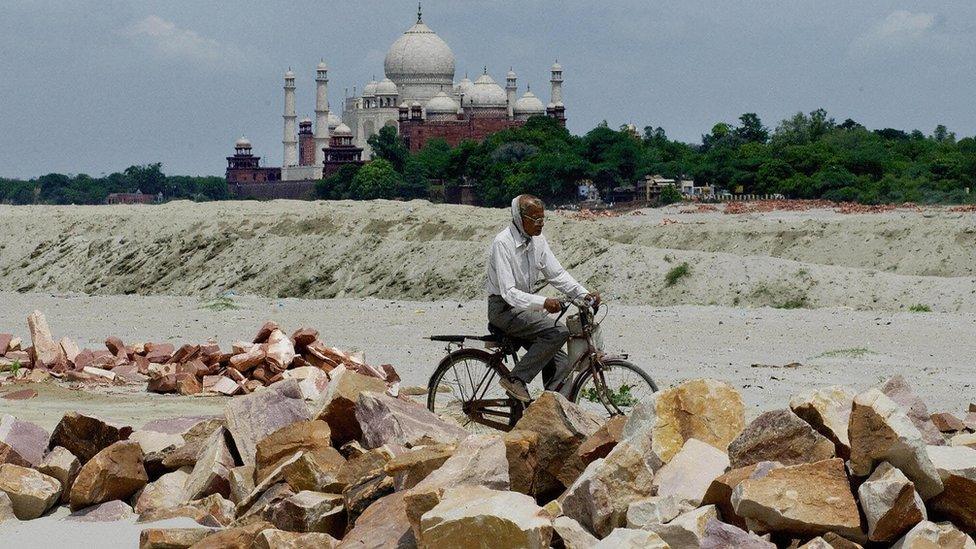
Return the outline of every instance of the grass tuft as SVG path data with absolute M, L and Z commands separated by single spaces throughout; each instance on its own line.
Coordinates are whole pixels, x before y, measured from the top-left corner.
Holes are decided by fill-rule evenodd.
M 691 270 L 689 265 L 686 261 L 669 270 L 665 277 L 666 286 L 669 287 L 674 285 L 683 278 L 689 276 Z
M 930 306 L 923 304 L 915 304 L 910 307 L 908 311 L 915 313 L 924 313 L 933 312 Z
M 235 310 L 240 308 L 240 306 L 234 302 L 232 297 L 227 296 L 220 296 L 200 303 L 199 308 L 214 311 L 218 311 Z

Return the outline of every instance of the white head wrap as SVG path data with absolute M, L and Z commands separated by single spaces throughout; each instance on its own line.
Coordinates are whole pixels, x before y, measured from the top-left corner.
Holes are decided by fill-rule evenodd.
M 514 198 L 511 205 L 512 223 L 520 236 L 527 242 L 531 241 L 531 236 L 527 234 L 524 228 L 522 220 L 522 214 L 520 208 L 520 201 L 523 195 L 519 195 Z

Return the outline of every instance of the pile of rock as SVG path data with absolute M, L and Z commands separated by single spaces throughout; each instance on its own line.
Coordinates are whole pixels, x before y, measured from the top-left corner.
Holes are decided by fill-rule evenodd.
M 68 337 L 55 341 L 43 313 L 35 311 L 27 318 L 32 344 L 24 349 L 22 339 L 9 334 L 0 334 L 0 371 L 16 370 L 16 380 L 41 381 L 53 376 L 70 381 L 92 383 L 145 384 L 148 392 L 189 394 L 214 393 L 228 395 L 245 394 L 288 378 L 298 379 L 305 397 L 313 398 L 320 394 L 328 383 L 329 373 L 339 366 L 385 381 L 393 391 L 397 390 L 399 378 L 391 365 L 378 368 L 366 364 L 362 357 L 328 346 L 319 339 L 317 330 L 300 327 L 289 338 L 275 322 L 266 322 L 249 342 L 235 342 L 228 353 L 212 340 L 202 344 L 185 344 L 178 348 L 170 343 L 137 343 L 126 345 L 118 337 L 109 337 L 105 342 L 105 349 L 81 349 Z
M 385 394 L 386 382 L 339 365 L 333 369 L 327 389 L 311 403 L 304 399 L 298 380 L 288 378 L 228 402 L 223 416 L 158 420 L 136 429 L 76 413 L 66 415 L 50 436 L 39 427 L 3 415 L 0 426 L 0 515 L 32 520 L 64 501 L 72 508 L 71 520 L 110 520 L 137 515 L 140 522 L 189 516 L 200 528 L 166 529 L 148 527 L 141 534 L 140 547 L 495 547 L 810 548 L 874 546 L 976 548 L 970 535 L 976 530 L 976 449 L 971 426 L 938 413 L 933 417 L 900 377 L 858 394 L 837 386 L 796 395 L 785 409 L 768 411 L 747 423 L 740 394 L 724 382 L 702 379 L 688 381 L 640 403 L 629 417 L 602 422 L 556 393 L 542 393 L 510 433 L 474 434 L 412 402 Z

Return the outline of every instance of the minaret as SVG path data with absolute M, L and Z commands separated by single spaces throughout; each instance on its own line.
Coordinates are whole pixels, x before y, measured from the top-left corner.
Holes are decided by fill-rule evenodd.
M 323 59 L 318 65 L 316 75 L 316 106 L 315 110 L 316 114 L 315 137 L 315 166 L 322 166 L 324 163 L 324 158 L 325 154 L 323 149 L 329 146 L 329 134 L 328 121 L 329 111 L 327 91 L 327 85 L 328 81 L 327 72 L 327 67 Z
M 562 68 L 557 59 L 557 61 L 551 66 L 551 102 L 558 106 L 563 103 L 561 90 L 563 80 L 562 73 Z
M 510 66 L 510 70 L 507 74 L 506 81 L 507 103 L 507 113 L 510 120 L 514 118 L 514 105 L 516 101 L 517 87 L 517 75 Z
M 290 68 L 285 74 L 285 83 L 284 88 L 285 94 L 284 117 L 283 154 L 283 167 L 294 166 L 298 165 L 298 152 L 296 132 L 295 90 L 295 77 Z

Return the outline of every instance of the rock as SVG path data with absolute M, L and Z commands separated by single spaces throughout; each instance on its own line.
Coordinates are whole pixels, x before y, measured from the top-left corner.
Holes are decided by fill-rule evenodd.
M 264 390 L 230 400 L 225 409 L 225 416 L 228 428 L 244 465 L 255 465 L 256 446 L 261 439 L 281 428 L 296 422 L 309 419 L 309 415 L 298 387 L 298 382 L 294 380 L 285 380 Z
M 628 506 L 626 517 L 626 527 L 640 529 L 651 524 L 661 524 L 669 522 L 681 514 L 694 508 L 688 502 L 683 502 L 677 497 L 673 495 L 666 496 L 653 496 L 631 502 Z
M 61 491 L 61 484 L 54 478 L 29 468 L 8 463 L 0 465 L 0 492 L 4 492 L 9 498 L 15 516 L 21 520 L 30 520 L 40 517 L 58 501 Z
M 671 547 L 657 534 L 651 531 L 623 528 L 618 528 L 605 538 L 594 545 L 593 549 L 668 549 Z
M 582 443 L 599 429 L 601 425 L 595 418 L 587 414 L 578 406 L 570 402 L 559 393 L 546 391 L 527 408 L 515 428 L 519 430 L 533 431 L 539 434 L 538 457 L 538 472 L 534 488 L 534 495 L 540 496 L 557 494 L 572 484 L 585 468 L 583 461 L 576 452 Z
M 917 492 L 926 500 L 938 494 L 943 488 L 940 478 L 929 458 L 920 431 L 896 403 L 877 389 L 872 389 L 858 395 L 854 400 L 849 430 L 851 445 L 850 467 L 853 474 L 862 477 L 869 476 L 876 464 L 885 461 L 900 469 L 915 485 Z
M 456 443 L 468 435 L 467 431 L 456 425 L 445 422 L 422 406 L 390 397 L 379 393 L 364 392 L 359 395 L 359 399 L 355 411 L 355 416 L 362 432 L 362 442 L 366 448 L 376 448 L 385 444 L 393 444 L 409 447 L 422 441 L 444 443 Z
M 922 521 L 911 530 L 891 548 L 895 549 L 976 549 L 976 543 L 967 535 L 956 528 L 950 523 L 935 523 L 927 521 Z
M 884 461 L 858 489 L 859 501 L 867 521 L 869 540 L 877 542 L 888 542 L 896 540 L 921 521 L 928 519 L 923 501 L 914 488 L 914 484 L 900 471 Z
M 395 492 L 379 499 L 366 508 L 356 520 L 353 528 L 344 536 L 337 548 L 375 549 L 388 548 L 405 549 L 417 547 L 417 542 L 406 513 L 404 498 L 405 492 Z
M 338 367 L 330 373 L 331 378 L 325 391 L 315 405 L 318 412 L 315 417 L 329 423 L 335 445 L 340 446 L 349 441 L 361 439 L 362 432 L 356 417 L 355 412 L 360 394 L 364 392 L 383 393 L 386 389 L 386 384 L 381 380 L 363 375 L 347 370 L 343 367 Z
M 240 503 L 255 487 L 254 478 L 254 466 L 239 466 L 231 469 L 230 474 L 228 478 L 230 486 L 230 499 L 236 504 Z
M 65 357 L 68 362 L 73 364 L 75 360 L 81 351 L 77 344 L 74 341 L 67 337 L 63 337 L 59 342 L 59 344 Z
M 0 464 L 9 463 L 26 467 L 35 467 L 42 462 L 49 437 L 47 431 L 32 423 L 19 420 L 10 414 L 2 414 L 0 418 Z
M 131 427 L 113 423 L 94 416 L 80 414 L 76 412 L 67 412 L 52 432 L 48 448 L 62 446 L 78 458 L 82 465 L 86 463 L 102 450 L 119 441 L 126 440 L 132 432 Z
M 147 528 L 140 531 L 139 549 L 186 549 L 214 532 L 214 530 L 209 528 Z
M 297 379 L 304 399 L 308 401 L 316 402 L 322 399 L 330 383 L 330 381 L 327 374 L 318 368 L 307 366 L 305 367 L 293 368 L 284 372 L 285 377 Z
M 435 444 L 414 449 L 397 456 L 385 464 L 384 469 L 386 474 L 394 477 L 395 490 L 405 490 L 413 487 L 435 470 L 441 467 L 454 452 L 457 446 L 450 444 Z
M 255 481 L 259 482 L 285 459 L 289 458 L 297 452 L 307 451 L 320 452 L 328 449 L 338 455 L 337 451 L 332 448 L 330 428 L 326 422 L 319 420 L 309 420 L 296 422 L 285 426 L 264 437 L 257 443 L 255 459 Z M 340 454 L 339 459 L 344 462 Z
M 688 502 L 691 507 L 698 507 L 712 482 L 726 471 L 729 465 L 729 456 L 715 447 L 692 438 L 687 440 L 681 450 L 666 464 L 657 471 L 653 483 L 659 496 L 675 496 L 681 501 Z
M 613 529 L 624 525 L 630 503 L 650 496 L 654 489 L 652 482 L 654 471 L 660 468 L 662 464 L 651 448 L 653 443 L 646 431 L 619 442 L 608 455 L 591 463 L 561 497 L 563 512 L 599 537 L 607 536 Z
M 950 445 L 957 447 L 967 447 L 972 449 L 976 449 L 976 433 L 961 433 L 954 436 L 950 439 Z
M 408 518 L 417 529 L 414 533 L 419 534 L 422 515 L 438 504 L 446 490 L 459 486 L 482 487 L 500 490 L 510 489 L 509 468 L 504 441 L 499 435 L 471 435 L 460 443 L 452 455 L 446 460 L 442 466 L 430 474 L 405 494 L 406 513 Z
M 275 321 L 267 321 L 262 326 L 252 341 L 255 344 L 259 344 L 267 342 L 273 332 L 280 329 L 280 327 Z
M 278 373 L 284 371 L 291 363 L 296 355 L 294 345 L 290 339 L 280 330 L 275 330 L 269 335 L 266 347 L 266 359 L 270 370 L 274 373 Z
M 863 549 L 863 546 L 857 543 L 840 536 L 833 532 L 823 534 L 822 539 L 829 544 L 834 549 Z
M 37 468 L 40 472 L 57 479 L 61 486 L 62 492 L 60 500 L 63 503 L 68 501 L 70 490 L 78 473 L 81 468 L 81 463 L 76 457 L 63 447 L 57 446 L 48 453 Z
M 562 539 L 563 545 L 566 549 L 590 549 L 596 545 L 599 540 L 592 535 L 577 522 L 569 517 L 561 516 L 553 520 L 554 539 L 557 538 Z
M 204 538 L 190 546 L 190 549 L 250 549 L 253 545 L 255 540 L 260 532 L 274 527 L 266 521 L 258 521 L 242 526 L 218 531 Z
M 230 471 L 235 465 L 234 458 L 227 444 L 227 430 L 219 428 L 210 435 L 209 439 L 205 442 L 199 457 L 185 482 L 183 500 L 195 500 L 215 493 L 225 497 L 230 496 L 230 484 L 229 479 Z
M 781 465 L 774 462 L 760 462 L 760 463 L 741 468 L 734 469 L 718 477 L 712 482 L 703 498 L 702 504 L 707 505 L 711 504 L 716 505 L 723 521 L 743 529 L 748 529 L 745 520 L 735 513 L 731 500 L 734 488 L 742 481 L 748 478 L 760 478 L 766 475 L 768 471 Z
M 443 501 L 422 516 L 419 547 L 426 548 L 459 547 L 469 544 L 474 540 L 491 541 L 491 546 L 500 547 L 548 548 L 552 535 L 552 526 L 549 518 L 530 496 L 513 492 L 498 491 L 483 487 L 453 487 L 444 493 Z
M 597 459 L 605 457 L 612 449 L 623 437 L 623 430 L 627 420 L 626 416 L 614 416 L 605 423 L 592 435 L 585 440 L 577 450 L 577 454 L 585 466 Z
M 201 452 L 215 431 L 223 427 L 224 419 L 213 418 L 208 420 L 201 421 L 191 427 L 182 435 L 185 443 L 174 450 L 166 452 L 162 459 L 162 465 L 171 470 L 186 466 L 194 466 Z
M 137 514 L 141 514 L 156 510 L 178 507 L 186 502 L 184 490 L 189 474 L 189 468 L 184 468 L 179 470 L 166 473 L 153 482 L 147 484 L 140 493 L 133 498 L 135 502 L 134 510 Z
M 818 536 L 818 537 L 812 539 L 806 543 L 800 546 L 799 549 L 834 549 L 824 538 Z
M 715 506 L 705 506 L 682 514 L 666 524 L 657 524 L 647 525 L 647 529 L 656 533 L 672 548 L 677 549 L 700 547 L 705 536 L 707 524 L 711 521 L 719 520 L 720 517 Z
M 327 534 L 321 533 L 307 533 L 287 532 L 282 530 L 266 529 L 259 533 L 253 544 L 253 549 L 304 549 L 313 547 L 319 549 L 332 549 L 338 544 L 338 540 Z
M 945 447 L 941 446 L 928 446 L 927 451 L 944 485 L 944 491 L 929 501 L 930 508 L 941 516 L 949 519 L 958 527 L 967 532 L 976 532 L 976 449 L 958 446 Z
M 923 400 L 914 394 L 910 387 L 902 376 L 894 376 L 881 385 L 878 389 L 900 407 L 920 432 L 925 444 L 932 445 L 945 445 L 944 439 L 939 431 L 932 422 L 927 408 Z
M 83 373 L 99 379 L 109 381 L 113 381 L 116 379 L 116 375 L 114 372 L 100 368 L 92 366 L 87 366 L 81 370 Z
M 963 420 L 963 422 L 969 430 L 976 432 L 976 411 L 970 410 L 967 414 Z
M 314 532 L 325 533 L 335 537 L 342 537 L 346 526 L 346 514 L 341 495 L 307 491 L 302 491 L 280 501 L 270 508 L 269 520 L 278 528 L 294 532 Z
M 130 434 L 127 440 L 138 442 L 144 454 L 150 454 L 154 452 L 159 452 L 170 448 L 174 449 L 185 444 L 185 440 L 181 434 L 159 432 L 142 429 L 134 431 Z
M 12 350 L 9 345 L 13 338 L 13 334 L 0 333 L 0 356 L 4 355 L 8 350 Z
M 204 526 L 215 527 L 226 527 L 233 523 L 235 518 L 235 507 L 233 503 L 218 494 L 212 494 L 204 498 L 190 501 L 180 506 L 161 509 L 157 509 L 140 514 L 139 522 L 153 522 L 183 517 L 191 519 Z
M 12 502 L 9 496 L 4 492 L 0 491 L 0 523 L 17 519 L 16 515 L 14 511 Z
M 282 468 L 282 474 L 284 479 L 295 492 L 306 490 L 324 492 L 339 493 L 347 486 L 337 480 L 338 472 L 346 461 L 339 452 L 333 448 L 329 447 L 318 451 L 303 451 L 298 459 Z
M 625 426 L 623 436 L 628 437 L 640 431 L 649 430 L 653 443 L 652 450 L 666 463 L 679 451 L 687 439 L 694 438 L 710 444 L 723 451 L 727 451 L 728 445 L 742 432 L 745 425 L 744 408 L 741 397 L 735 389 L 723 382 L 707 379 L 695 379 L 653 394 L 651 398 L 635 406 Z
M 265 489 L 260 490 L 257 486 L 254 491 L 237 506 L 237 510 L 238 522 L 256 517 L 261 517 L 265 515 L 274 504 L 295 494 L 285 482 L 278 482 Z
M 725 523 L 715 519 L 710 519 L 706 521 L 704 533 L 700 545 L 700 549 L 726 549 L 730 548 L 741 549 L 776 549 L 776 545 L 754 534 L 748 532 L 730 524 Z
M 130 441 L 119 441 L 101 451 L 82 466 L 71 488 L 69 500 L 72 511 L 100 503 L 116 499 L 125 500 L 147 484 L 148 476 L 142 463 L 143 453 L 138 443 Z
M 390 448 L 385 445 L 379 448 L 370 450 L 358 455 L 350 455 L 346 462 L 339 470 L 337 476 L 337 482 L 347 485 L 352 484 L 364 477 L 371 476 L 377 472 L 383 472 L 386 463 L 395 457 Z
M 744 467 L 763 461 L 774 461 L 787 465 L 816 462 L 834 457 L 835 451 L 835 444 L 817 432 L 808 424 L 787 408 L 763 413 L 750 423 L 746 428 L 728 447 L 728 453 L 732 468 Z
M 395 488 L 393 478 L 380 471 L 369 476 L 364 477 L 349 485 L 343 490 L 344 504 L 350 521 L 354 522 L 361 513 L 376 501 L 394 492 Z M 433 492 L 429 495 L 436 502 L 441 492 Z M 417 521 L 419 525 L 419 515 Z
M 816 536 L 830 531 L 855 537 L 861 536 L 859 511 L 851 491 L 843 460 L 835 458 L 810 464 L 803 464 L 772 469 L 763 478 L 752 478 L 744 480 L 733 490 L 732 503 L 736 513 L 745 518 L 750 530 L 760 533 L 773 532 L 805 536 Z
M 212 388 L 213 392 L 221 393 L 227 396 L 232 396 L 242 391 L 242 386 L 228 376 L 220 376 L 218 380 L 213 384 Z
M 954 433 L 959 431 L 963 431 L 967 428 L 964 423 L 952 414 L 947 412 L 946 412 L 932 414 L 930 417 L 933 424 L 941 433 Z
M 183 372 L 175 374 L 175 391 L 182 395 L 193 395 L 202 392 L 202 385 L 200 379 L 192 373 Z
M 44 314 L 36 310 L 27 317 L 28 326 L 33 346 L 33 353 L 36 360 L 35 365 L 40 367 L 57 371 L 64 371 L 67 365 L 65 355 L 59 344 L 53 338 Z
M 539 459 L 538 455 L 539 445 L 539 434 L 532 431 L 515 429 L 503 434 L 509 466 L 510 490 L 530 495 L 535 493 L 536 476 L 539 470 Z
M 75 511 L 63 520 L 83 522 L 111 522 L 123 520 L 128 520 L 134 517 L 133 509 L 127 504 L 119 500 L 112 500 Z

